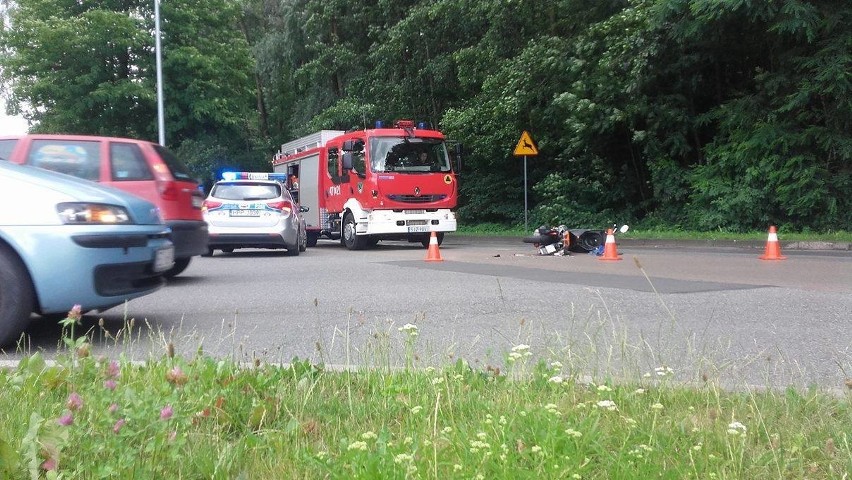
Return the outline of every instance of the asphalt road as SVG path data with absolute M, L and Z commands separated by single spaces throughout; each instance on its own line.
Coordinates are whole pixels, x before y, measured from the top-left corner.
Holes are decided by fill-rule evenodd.
M 505 358 L 515 344 L 529 345 L 535 359 L 562 362 L 564 371 L 585 377 L 637 379 L 663 366 L 673 369 L 677 380 L 690 381 L 716 380 L 733 388 L 749 385 L 775 387 L 816 385 L 841 392 L 852 375 L 852 251 L 785 250 L 786 261 L 762 261 L 754 246 L 672 245 L 624 242 L 618 245 L 624 261 L 606 262 L 585 254 L 558 257 L 534 255 L 533 247 L 517 239 L 447 236 L 440 250 L 443 262 L 425 262 L 426 251 L 417 244 L 383 242 L 374 250 L 351 252 L 328 240 L 294 258 L 274 251 L 252 250 L 199 259 L 161 291 L 99 314 L 93 311 L 83 319 L 95 337 L 95 354 L 114 356 L 123 353 L 138 360 L 161 356 L 170 342 L 181 355 L 204 354 L 246 361 L 288 362 L 297 357 L 331 365 L 401 365 L 408 355 L 402 325 L 416 324 L 419 332 L 412 349 L 419 365 L 439 365 L 462 358 L 475 367 L 506 369 Z M 31 327 L 29 350 L 41 349 L 51 356 L 59 340 L 59 328 L 44 322 Z

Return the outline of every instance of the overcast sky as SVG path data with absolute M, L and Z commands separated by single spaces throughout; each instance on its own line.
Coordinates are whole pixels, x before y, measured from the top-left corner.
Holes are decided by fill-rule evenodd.
M 24 119 L 20 117 L 10 117 L 6 115 L 5 106 L 5 101 L 0 97 L 0 136 L 7 135 L 13 135 L 26 133 L 28 125 Z

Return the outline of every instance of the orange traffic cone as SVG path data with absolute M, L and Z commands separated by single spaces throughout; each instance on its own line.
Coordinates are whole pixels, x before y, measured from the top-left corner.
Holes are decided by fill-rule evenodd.
M 618 254 L 614 234 L 612 229 L 607 229 L 607 235 L 605 243 L 604 252 L 603 256 L 598 259 L 600 260 L 617 261 L 622 259 Z
M 438 241 L 437 237 L 436 232 L 432 231 L 430 239 L 427 254 L 425 261 L 430 262 L 438 262 L 443 261 L 439 249 Z
M 787 258 L 781 254 L 780 244 L 778 240 L 776 226 L 770 226 L 764 255 L 760 256 L 759 259 L 764 260 L 783 260 Z

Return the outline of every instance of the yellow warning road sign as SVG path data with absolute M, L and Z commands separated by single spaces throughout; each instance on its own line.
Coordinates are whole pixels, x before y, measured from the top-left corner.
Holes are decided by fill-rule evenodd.
M 538 150 L 530 135 L 527 131 L 523 131 L 520 139 L 515 148 L 514 153 L 515 156 L 534 156 L 538 154 Z

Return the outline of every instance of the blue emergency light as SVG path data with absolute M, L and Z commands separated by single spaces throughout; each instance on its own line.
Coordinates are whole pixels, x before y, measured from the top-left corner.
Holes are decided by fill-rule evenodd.
M 380 120 L 376 120 L 375 123 L 375 128 L 378 129 L 384 128 L 384 121 Z
M 270 180 L 282 182 L 286 182 L 288 178 L 287 173 L 259 172 L 235 172 L 227 171 L 222 173 L 222 180 L 230 181 L 235 180 Z

